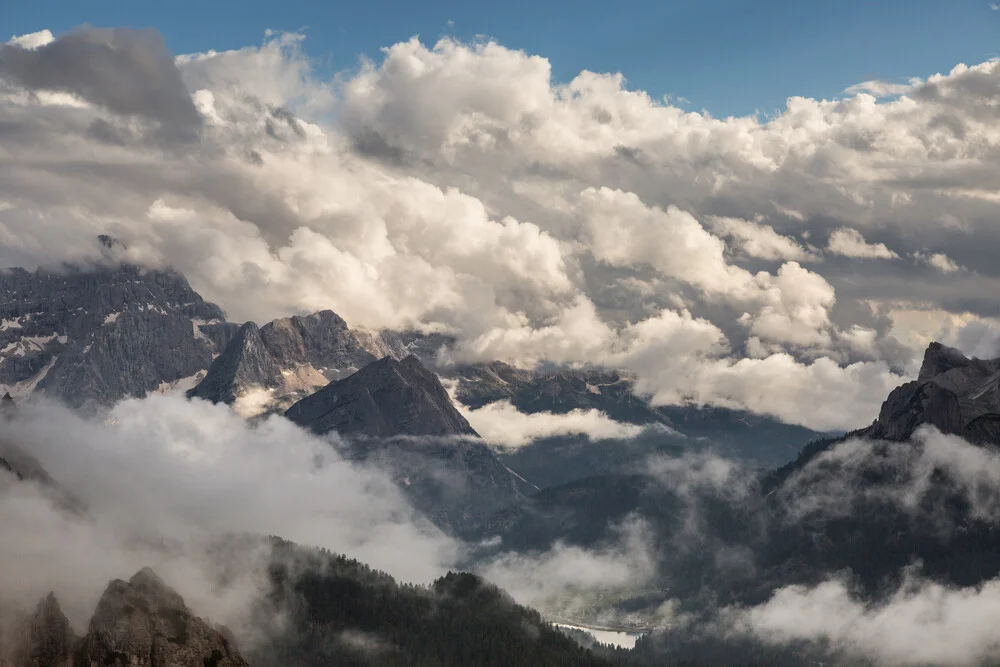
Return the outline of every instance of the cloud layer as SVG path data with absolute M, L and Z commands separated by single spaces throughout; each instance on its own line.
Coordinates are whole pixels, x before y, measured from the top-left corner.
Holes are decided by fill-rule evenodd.
M 998 65 L 992 61 L 891 88 L 870 81 L 840 100 L 789 99 L 786 110 L 775 118 L 716 118 L 683 110 L 628 88 L 623 75 L 582 72 L 568 83 L 554 83 L 548 60 L 488 41 L 466 44 L 445 39 L 430 47 L 415 39 L 386 47 L 381 62 L 364 62 L 358 72 L 321 80 L 300 49 L 302 35 L 272 33 L 258 46 L 170 58 L 156 33 L 82 27 L 60 36 L 42 32 L 13 39 L 0 52 L 0 264 L 29 266 L 95 259 L 92 236 L 108 231 L 128 242 L 128 260 L 178 267 L 206 298 L 219 302 L 236 321 L 332 308 L 354 325 L 449 331 L 460 340 L 454 358 L 620 364 L 640 374 L 642 387 L 661 400 L 738 406 L 820 428 L 851 428 L 871 421 L 875 408 L 866 392 L 880 395 L 915 370 L 912 339 L 893 335 L 893 313 L 910 309 L 980 318 L 990 313 L 998 272 L 985 249 L 995 241 L 996 132 L 992 118 Z

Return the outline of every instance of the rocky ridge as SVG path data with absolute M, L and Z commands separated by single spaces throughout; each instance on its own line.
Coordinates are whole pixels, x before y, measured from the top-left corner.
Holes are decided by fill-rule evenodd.
M 259 328 L 252 321 L 242 325 L 225 350 L 210 366 L 204 379 L 187 394 L 192 397 L 230 404 L 236 403 L 243 397 L 251 398 L 240 409 L 247 413 L 281 410 L 332 381 L 344 378 L 385 355 L 397 359 L 407 356 L 406 349 L 398 337 L 388 332 L 353 331 L 334 311 L 325 310 L 309 315 L 276 319 Z
M 75 408 L 109 405 L 127 396 L 141 397 L 202 372 L 228 340 L 229 331 L 220 308 L 203 300 L 178 273 L 125 265 L 87 269 L 67 268 L 61 272 L 12 269 L 0 272 L 0 389 L 20 398 L 38 390 Z

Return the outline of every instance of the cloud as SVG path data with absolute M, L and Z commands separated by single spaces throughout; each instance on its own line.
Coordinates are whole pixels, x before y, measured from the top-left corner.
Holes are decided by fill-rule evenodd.
M 254 571 L 231 591 L 220 591 L 211 582 L 212 573 L 225 565 L 207 551 L 214 540 L 243 533 L 273 535 L 347 554 L 408 581 L 428 582 L 455 563 L 460 547 L 412 510 L 394 484 L 378 470 L 356 466 L 340 459 L 329 443 L 313 437 L 281 418 L 271 418 L 251 427 L 226 407 L 170 396 L 155 396 L 126 401 L 113 408 L 105 424 L 86 421 L 60 407 L 43 402 L 20 406 L 18 418 L 4 425 L 3 443 L 13 443 L 34 455 L 60 486 L 86 506 L 86 513 L 79 517 L 59 511 L 37 487 L 0 475 L 0 528 L 6 536 L 0 548 L 4 566 L 0 579 L 6 602 L 30 605 L 53 589 L 78 625 L 87 619 L 106 583 L 149 565 L 174 585 L 197 612 L 238 627 L 249 607 L 248 598 L 257 592 Z
M 483 576 L 510 593 L 516 599 L 547 614 L 568 618 L 593 617 L 595 596 L 610 594 L 620 595 L 628 591 L 637 592 L 650 582 L 656 573 L 656 563 L 653 550 L 651 528 L 641 518 L 633 517 L 618 526 L 615 537 L 609 545 L 590 549 L 559 543 L 541 554 L 521 554 L 506 551 L 480 567 Z
M 970 519 L 989 522 L 1000 508 L 1000 455 L 990 449 L 973 445 L 959 437 L 942 434 L 933 427 L 923 426 L 916 431 L 910 441 L 877 443 L 862 438 L 853 438 L 841 443 L 815 457 L 784 484 L 781 491 L 791 517 L 796 520 L 811 514 L 823 516 L 846 516 L 855 509 L 854 500 L 886 502 L 911 515 L 930 513 L 928 502 L 941 503 L 939 491 L 945 487 L 964 498 Z M 954 529 L 944 512 L 933 517 L 945 535 Z M 876 468 L 893 473 L 878 483 L 872 481 L 871 474 Z
M 79 28 L 50 41 L 51 33 L 42 32 L 16 39 L 0 48 L 0 76 L 31 91 L 42 90 L 70 93 L 120 114 L 154 120 L 175 134 L 171 138 L 185 138 L 200 127 L 201 119 L 174 63 L 159 34 L 151 30 Z
M 545 412 L 526 414 L 519 411 L 508 401 L 498 401 L 476 409 L 459 407 L 472 426 L 487 442 L 507 448 L 521 447 L 537 439 L 562 435 L 585 435 L 591 439 L 626 439 L 633 438 L 643 431 L 644 427 L 614 421 L 597 409 L 585 410 L 579 409 L 560 414 Z
M 748 609 L 729 609 L 727 615 L 736 632 L 744 632 L 768 643 L 781 645 L 804 641 L 827 644 L 837 653 L 855 659 L 868 659 L 884 665 L 978 665 L 997 655 L 995 627 L 1000 618 L 1000 581 L 992 580 L 977 588 L 952 588 L 912 576 L 888 599 L 882 603 L 867 604 L 857 598 L 843 581 L 832 579 L 813 587 L 793 586 L 780 589 L 764 604 Z
M 933 253 L 927 254 L 919 253 L 915 253 L 914 256 L 918 261 L 925 263 L 930 266 L 943 273 L 954 273 L 962 268 L 958 265 L 944 253 Z
M 808 249 L 793 238 L 779 234 L 771 227 L 761 223 L 735 218 L 715 218 L 710 220 L 713 231 L 721 237 L 729 238 L 737 250 L 755 258 L 771 261 L 793 260 L 798 262 L 817 261 L 821 258 L 814 250 Z
M 865 91 L 840 101 L 792 97 L 775 117 L 715 119 L 628 88 L 624 75 L 585 72 L 558 84 L 546 58 L 486 41 L 465 43 L 449 38 L 428 46 L 415 39 L 388 46 L 380 59 L 328 80 L 303 53 L 303 35 L 273 33 L 256 47 L 182 55 L 166 63 L 148 35 L 80 30 L 33 51 L 7 45 L 36 80 L 48 59 L 72 46 L 81 61 L 38 82 L 54 87 L 27 89 L 19 77 L 0 88 L 0 201 L 0 263 L 30 266 L 96 259 L 92 236 L 109 231 L 128 242 L 130 261 L 177 267 L 206 298 L 220 303 L 237 322 L 332 308 L 355 326 L 447 331 L 458 339 L 455 360 L 627 364 L 657 399 L 735 406 L 814 422 L 792 388 L 814 381 L 813 401 L 846 409 L 839 424 L 859 425 L 873 416 L 860 400 L 848 407 L 834 390 L 870 399 L 868 388 L 851 383 L 877 377 L 875 388 L 891 387 L 920 351 L 915 338 L 896 339 L 888 312 L 904 302 L 943 312 L 989 317 L 1000 274 L 986 249 L 1000 242 L 993 222 L 1000 211 L 996 190 L 995 61 L 956 67 L 883 102 Z M 129 86 L 136 99 L 125 100 L 101 77 L 105 57 L 129 76 L 148 58 L 164 86 Z M 962 268 L 947 281 L 913 262 L 840 262 L 832 256 L 912 257 L 928 247 Z M 669 336 L 673 349 L 644 336 L 643 331 L 678 325 L 705 334 L 710 345 L 686 366 L 677 361 L 692 345 L 686 336 Z M 196 142 L 150 142 L 149 127 L 168 123 L 167 115 L 200 124 Z M 790 370 L 767 378 L 771 401 L 749 379 L 763 368 Z M 824 263 L 813 246 L 831 240 Z M 717 378 L 735 376 L 736 391 Z
M 909 83 L 905 84 L 900 84 L 877 80 L 871 80 L 849 86 L 843 92 L 850 95 L 856 95 L 864 93 L 870 94 L 876 97 L 886 97 L 902 95 L 911 91 L 922 82 L 918 79 L 911 79 Z
M 867 243 L 862 234 L 856 230 L 848 228 L 839 228 L 831 233 L 826 250 L 831 253 L 853 258 L 878 259 L 895 259 L 900 256 L 890 249 L 883 243 Z
M 40 31 L 12 37 L 6 45 L 19 47 L 24 49 L 33 50 L 53 42 L 55 38 L 51 31 L 46 28 Z

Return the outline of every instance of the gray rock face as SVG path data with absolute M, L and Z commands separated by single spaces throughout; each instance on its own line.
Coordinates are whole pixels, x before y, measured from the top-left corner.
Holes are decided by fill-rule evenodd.
M 935 426 L 944 433 L 961 434 L 964 426 L 958 397 L 955 393 L 932 382 L 916 382 L 907 383 L 893 391 L 883 404 L 878 418 L 869 431 L 871 437 L 893 440 L 906 440 L 921 423 Z
M 945 433 L 960 435 L 973 442 L 1000 445 L 1000 359 L 984 360 L 967 358 L 958 351 L 935 342 L 930 345 L 926 351 L 918 379 L 900 386 L 892 391 L 882 406 L 878 419 L 861 434 L 871 437 L 893 440 L 907 440 L 921 423 L 932 425 Z
M 109 584 L 98 605 L 86 635 L 80 640 L 75 651 L 74 667 L 91 667 L 144 665 L 150 667 L 230 667 L 248 665 L 226 635 L 191 613 L 181 597 L 146 567 L 127 582 L 116 579 Z
M 69 269 L 61 273 L 15 269 L 0 272 L 0 385 L 18 397 L 39 390 L 75 408 L 109 405 L 127 396 L 143 397 L 163 384 L 189 377 L 209 366 L 217 345 L 199 329 L 205 324 L 222 322 L 223 314 L 218 307 L 203 300 L 178 273 L 170 271 L 153 271 L 130 266 L 86 270 Z
M 333 382 L 314 394 L 294 404 L 285 414 L 292 421 L 319 434 L 335 431 L 342 434 L 387 437 L 406 435 L 418 436 L 477 435 L 468 422 L 456 409 L 437 377 L 412 356 L 400 361 L 387 357 L 371 364 L 345 379 Z
M 227 404 L 232 403 L 243 389 L 253 386 L 272 388 L 279 386 L 282 381 L 281 370 L 262 339 L 261 332 L 253 322 L 248 322 L 241 327 L 229 343 L 223 353 L 212 362 L 204 379 L 194 388 L 188 392 L 188 396 Z

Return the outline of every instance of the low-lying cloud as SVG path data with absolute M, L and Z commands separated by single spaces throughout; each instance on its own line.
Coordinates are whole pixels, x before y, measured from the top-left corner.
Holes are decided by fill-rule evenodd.
M 734 635 L 749 635 L 767 644 L 786 645 L 807 642 L 826 647 L 840 665 L 860 659 L 891 666 L 946 665 L 957 667 L 980 665 L 1000 654 L 996 633 L 1000 617 L 1000 580 L 991 580 L 977 587 L 961 588 L 947 586 L 912 576 L 884 602 L 866 603 L 842 580 L 832 579 L 813 587 L 793 586 L 780 589 L 764 604 L 748 609 L 729 608 L 722 615 Z
M 38 487 L 4 476 L 0 514 L 2 569 L 0 584 L 6 598 L 30 604 L 54 589 L 79 623 L 86 618 L 109 579 L 126 577 L 149 564 L 176 587 L 192 606 L 227 623 L 247 608 L 224 608 L 208 575 L 220 566 L 207 554 L 207 545 L 228 535 L 272 535 L 350 555 L 408 581 L 429 582 L 455 562 L 461 546 L 411 509 L 395 485 L 381 472 L 342 461 L 331 444 L 307 434 L 279 416 L 251 427 L 226 407 L 166 395 L 121 402 L 111 412 L 106 423 L 90 422 L 48 402 L 22 406 L 18 418 L 5 425 L 3 439 L 34 455 L 62 489 L 83 503 L 86 509 L 80 517 L 59 511 Z
M 584 435 L 593 440 L 610 439 L 628 439 L 638 436 L 645 428 L 641 426 L 614 421 L 601 411 L 594 409 L 586 410 L 578 409 L 563 413 L 542 412 L 528 414 L 520 412 L 508 401 L 498 401 L 476 409 L 458 407 L 474 428 L 488 443 L 511 449 L 522 447 L 537 439 L 563 435 Z

